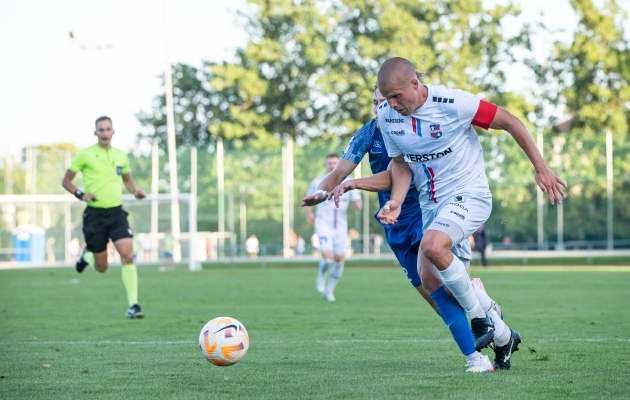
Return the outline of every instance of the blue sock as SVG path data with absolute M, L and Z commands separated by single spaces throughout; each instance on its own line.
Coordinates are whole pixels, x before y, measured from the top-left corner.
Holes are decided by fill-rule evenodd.
M 474 343 L 474 339 L 471 332 L 466 315 L 464 311 L 456 300 L 451 297 L 446 291 L 444 285 L 430 294 L 437 306 L 441 316 L 444 322 L 448 327 L 455 341 L 464 355 L 470 355 L 476 351 Z

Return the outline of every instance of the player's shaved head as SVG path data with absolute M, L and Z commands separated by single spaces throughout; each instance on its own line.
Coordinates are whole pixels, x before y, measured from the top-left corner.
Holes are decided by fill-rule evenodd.
M 402 115 L 406 117 L 425 103 L 427 90 L 425 86 L 421 84 L 419 74 L 408 60 L 400 57 L 395 57 L 384 62 L 379 71 L 378 76 L 378 87 L 382 95 L 388 102 L 390 107 Z
M 378 85 L 382 93 L 384 88 L 386 89 L 392 86 L 404 85 L 408 84 L 412 80 L 417 78 L 416 71 L 413 65 L 406 59 L 398 57 L 394 57 L 389 59 L 383 63 L 378 73 Z

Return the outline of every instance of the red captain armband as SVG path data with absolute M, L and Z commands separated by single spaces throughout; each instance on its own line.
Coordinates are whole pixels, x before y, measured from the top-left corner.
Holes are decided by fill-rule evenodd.
M 479 107 L 471 123 L 472 125 L 477 126 L 483 129 L 487 130 L 492 123 L 497 112 L 498 106 L 492 103 L 480 99 Z

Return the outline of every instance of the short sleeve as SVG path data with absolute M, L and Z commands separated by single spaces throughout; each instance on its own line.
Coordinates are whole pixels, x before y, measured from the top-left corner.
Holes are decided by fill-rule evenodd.
M 129 158 L 127 154 L 125 152 L 123 156 L 124 157 L 123 168 L 123 174 L 128 174 L 131 172 Z
M 389 157 L 393 158 L 403 154 L 402 150 L 399 147 L 394 141 L 389 133 L 390 131 L 389 125 L 385 122 L 388 118 L 388 115 L 391 110 L 387 102 L 383 102 L 379 108 L 377 115 L 377 118 L 387 152 Z
M 457 90 L 456 100 L 458 117 L 461 123 L 466 126 L 471 125 L 477 126 L 487 130 L 492 123 L 496 114 L 498 107 L 494 104 L 488 102 L 481 99 L 477 96 L 461 90 Z
M 84 151 L 80 151 L 80 152 L 76 154 L 74 158 L 72 160 L 69 169 L 76 174 L 77 173 L 83 170 L 83 169 L 85 165 L 85 155 L 84 157 L 85 152 Z
M 355 164 L 359 164 L 362 159 L 369 150 L 373 143 L 376 126 L 376 120 L 372 120 L 355 132 L 343 153 L 341 157 Z

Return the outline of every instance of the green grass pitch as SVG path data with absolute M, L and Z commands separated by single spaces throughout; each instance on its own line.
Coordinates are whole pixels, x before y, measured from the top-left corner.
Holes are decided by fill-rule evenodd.
M 0 271 L 0 399 L 144 399 L 201 399 L 220 398 L 275 399 L 440 399 L 445 398 L 490 399 L 591 399 L 630 398 L 630 268 L 608 268 L 473 268 L 472 275 L 482 277 L 489 294 L 502 305 L 507 323 L 522 334 L 524 342 L 513 358 L 513 369 L 489 374 L 465 374 L 465 361 L 441 320 L 409 285 L 399 267 L 348 267 L 336 291 L 336 303 L 325 302 L 314 288 L 316 262 L 305 268 L 213 268 L 198 272 L 183 270 L 159 272 L 155 266 L 139 268 L 140 301 L 148 316 L 143 320 L 129 320 L 124 317 L 127 304 L 118 267 L 100 275 L 91 269 L 80 275 L 71 269 Z M 235 317 L 247 327 L 251 340 L 249 352 L 241 362 L 231 367 L 215 367 L 202 357 L 196 339 L 207 320 L 224 315 Z

